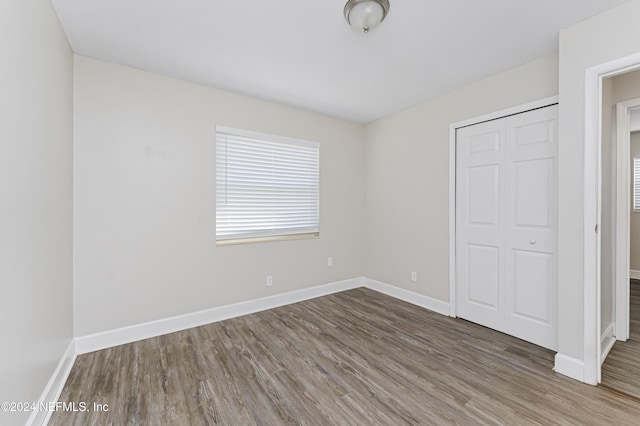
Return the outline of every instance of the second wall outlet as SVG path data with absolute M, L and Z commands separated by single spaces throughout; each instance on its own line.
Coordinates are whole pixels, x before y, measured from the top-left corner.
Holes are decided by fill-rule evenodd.
M 411 271 L 411 281 L 416 282 L 417 280 L 417 272 L 415 271 Z
M 327 259 L 327 263 L 328 267 L 332 267 L 333 265 L 333 257 L 328 257 Z
M 266 286 L 272 286 L 273 282 L 273 277 L 271 276 L 267 276 L 266 279 Z

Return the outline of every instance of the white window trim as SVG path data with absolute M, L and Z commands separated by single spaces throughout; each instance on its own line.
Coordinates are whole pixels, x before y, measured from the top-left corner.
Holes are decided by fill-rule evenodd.
M 259 139 L 266 139 L 270 141 L 290 144 L 318 148 L 322 145 L 318 142 L 283 136 L 270 134 L 223 126 L 216 126 L 216 133 L 228 133 L 244 137 Z
M 216 170 L 216 245 L 220 246 L 238 244 L 253 243 L 314 238 L 319 238 L 320 228 L 320 171 L 319 167 L 320 155 L 319 150 L 321 145 L 320 143 L 288 137 L 263 133 L 223 126 L 216 126 L 216 147 L 218 144 L 218 137 L 220 133 L 238 137 L 264 141 L 268 143 L 282 144 L 294 146 L 314 148 L 318 150 L 317 157 L 318 164 L 317 201 L 317 220 L 313 227 L 312 231 L 291 232 L 291 228 L 287 229 L 282 229 L 282 233 L 277 231 L 273 234 L 261 235 L 247 234 L 247 236 L 236 236 L 232 235 L 222 236 L 218 235 L 218 216 L 219 212 L 218 197 L 218 170 Z M 216 164 L 218 161 L 218 153 L 216 149 Z

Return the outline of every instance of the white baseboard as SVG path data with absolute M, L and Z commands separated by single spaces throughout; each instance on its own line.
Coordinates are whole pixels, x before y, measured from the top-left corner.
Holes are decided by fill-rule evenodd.
M 615 323 L 611 323 L 604 331 L 601 336 L 601 365 L 603 364 L 606 358 L 613 347 L 616 341 L 614 334 L 615 327 Z
M 182 315 L 75 338 L 68 347 L 40 398 L 41 403 L 57 402 L 77 355 L 137 341 L 257 312 L 360 287 L 365 287 L 446 316 L 450 314 L 450 303 L 372 279 L 361 277 L 256 299 Z M 556 353 L 554 370 L 558 373 L 579 381 L 584 382 L 584 364 L 582 360 Z M 34 411 L 26 425 L 46 425 L 52 413 Z M 603 347 L 608 346 L 609 334 L 613 337 L 613 324 L 601 336 L 608 342 Z
M 566 376 L 579 381 L 584 382 L 584 365 L 583 361 L 578 359 L 558 353 L 555 356 L 555 363 L 554 370 L 555 372 Z
M 371 289 L 387 295 L 413 304 L 435 312 L 444 315 L 448 316 L 450 312 L 449 303 L 404 289 L 382 282 L 367 278 L 363 278 L 364 286 Z
M 67 348 L 45 388 L 38 401 L 38 406 L 41 407 L 57 401 L 62 391 L 75 361 L 77 354 L 75 347 L 75 342 L 73 339 L 69 344 Z M 54 411 L 46 411 L 34 410 L 27 421 L 26 425 L 46 425 Z
M 449 315 L 449 303 L 378 281 L 362 277 L 294 291 L 252 300 L 144 323 L 84 336 L 76 337 L 75 341 L 77 354 L 82 354 L 162 335 L 257 312 L 274 308 L 363 286 L 379 292 L 416 305 L 444 315 Z
M 629 274 L 630 279 L 640 280 L 640 271 L 635 270 L 631 270 L 630 269 Z
M 76 350 L 78 354 L 82 354 L 162 335 L 228 319 L 290 304 L 363 286 L 363 278 L 356 278 L 289 292 L 200 311 L 163 319 L 84 336 L 76 337 Z

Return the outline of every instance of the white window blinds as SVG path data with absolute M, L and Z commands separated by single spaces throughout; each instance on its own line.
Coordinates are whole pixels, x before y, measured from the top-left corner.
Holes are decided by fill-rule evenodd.
M 635 156 L 633 159 L 633 207 L 634 211 L 640 211 L 640 156 Z
M 319 232 L 319 151 L 321 144 L 217 126 L 216 131 L 216 237 L 218 244 L 240 239 L 270 239 L 274 237 L 317 236 Z

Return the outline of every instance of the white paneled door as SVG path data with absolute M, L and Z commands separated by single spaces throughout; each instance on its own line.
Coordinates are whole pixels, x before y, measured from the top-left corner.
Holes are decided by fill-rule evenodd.
M 551 106 L 463 128 L 457 130 L 456 145 L 456 292 L 458 316 L 551 349 L 557 350 L 557 334 L 556 237 L 557 233 L 556 204 L 557 106 Z

